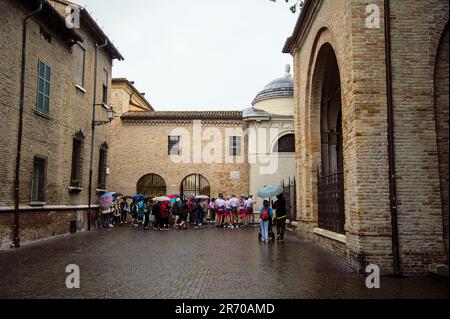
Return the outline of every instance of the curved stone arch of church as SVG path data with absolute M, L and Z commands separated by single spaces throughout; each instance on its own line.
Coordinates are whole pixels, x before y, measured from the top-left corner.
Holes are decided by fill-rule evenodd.
M 269 146 L 268 153 L 269 154 L 273 154 L 277 155 L 280 153 L 275 151 L 275 147 L 278 141 L 282 138 L 289 135 L 294 135 L 295 137 L 295 132 L 292 128 L 292 130 L 288 130 L 280 133 L 272 140 Z M 290 154 L 289 152 L 288 154 Z
M 436 46 L 432 48 L 433 83 L 432 89 L 433 91 L 434 113 L 436 129 L 436 134 L 439 168 L 439 174 L 441 197 L 443 229 L 445 250 L 447 253 L 447 262 L 448 256 L 449 238 L 448 234 L 449 226 L 448 213 L 449 209 L 448 190 L 448 174 L 449 170 L 448 161 L 448 152 L 449 148 L 448 139 L 448 120 L 449 90 L 448 86 L 449 74 L 448 60 L 449 36 L 449 26 L 447 21 Z
M 321 103 L 323 84 L 326 68 L 325 63 L 329 57 L 325 53 L 333 53 L 337 62 L 337 66 L 340 77 L 340 83 L 342 84 L 341 60 L 337 51 L 337 46 L 334 34 L 329 26 L 322 26 L 317 33 L 312 48 L 310 60 L 308 67 L 305 102 L 305 119 L 309 124 L 310 131 L 305 144 L 309 146 L 309 158 L 304 158 L 305 167 L 303 176 L 298 176 L 298 180 L 307 186 L 307 198 L 301 200 L 306 201 L 307 206 L 312 208 L 306 213 L 308 218 L 315 220 L 318 218 L 318 205 L 314 204 L 318 202 L 318 195 L 316 191 L 317 185 L 317 169 L 321 162 L 321 131 Z M 329 47 L 329 52 L 324 52 L 325 47 Z M 344 106 L 341 101 L 342 109 Z M 345 122 L 344 117 L 341 121 Z M 345 114 L 343 109 L 341 113 Z

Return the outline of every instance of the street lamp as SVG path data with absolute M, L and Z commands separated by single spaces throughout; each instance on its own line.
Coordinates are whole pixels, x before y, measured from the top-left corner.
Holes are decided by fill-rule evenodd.
M 116 113 L 116 112 L 113 107 L 108 107 L 107 110 L 107 114 L 108 120 L 106 121 L 93 121 L 93 122 L 95 126 L 100 126 L 105 124 L 109 124 L 114 120 Z M 101 105 L 103 105 L 102 103 Z

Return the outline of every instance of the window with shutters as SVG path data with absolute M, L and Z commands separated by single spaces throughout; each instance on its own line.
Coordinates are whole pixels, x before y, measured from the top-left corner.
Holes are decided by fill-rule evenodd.
M 105 143 L 101 145 L 100 150 L 99 158 L 98 179 L 98 189 L 102 190 L 106 189 L 106 185 L 107 165 L 107 161 L 108 145 Z
M 230 156 L 241 156 L 241 137 L 239 136 L 230 136 L 229 144 Z
M 84 141 L 85 137 L 81 131 L 80 131 L 75 134 L 73 141 L 72 164 L 71 176 L 70 187 L 82 187 L 83 166 L 84 148 Z
M 76 85 L 81 86 L 79 87 L 84 88 L 84 83 L 85 61 L 85 49 L 81 46 L 80 45 L 76 45 L 77 64 L 76 77 Z
M 33 171 L 32 177 L 31 198 L 31 202 L 45 202 L 45 194 L 46 180 L 47 160 L 46 158 L 34 156 Z
M 37 102 L 37 111 L 46 115 L 49 115 L 50 111 L 50 97 L 51 75 L 51 70 L 50 66 L 46 64 L 39 60 L 38 63 L 38 69 Z

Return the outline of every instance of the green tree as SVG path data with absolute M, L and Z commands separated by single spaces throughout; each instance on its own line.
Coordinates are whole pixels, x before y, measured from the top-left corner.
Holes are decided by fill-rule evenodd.
M 290 9 L 292 13 L 296 13 L 298 9 L 300 11 L 301 11 L 304 5 L 304 0 L 297 0 L 293 1 L 294 4 L 290 7 Z M 292 2 L 290 0 L 285 0 L 286 3 Z M 271 0 L 269 1 L 275 2 L 278 0 Z

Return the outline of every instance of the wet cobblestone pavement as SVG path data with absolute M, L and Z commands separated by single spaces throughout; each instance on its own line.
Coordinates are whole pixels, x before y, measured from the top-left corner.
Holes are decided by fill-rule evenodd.
M 289 234 L 283 243 L 260 244 L 257 239 L 258 228 L 250 229 L 231 229 L 219 230 L 211 226 L 205 229 L 182 231 L 142 231 L 126 226 L 108 231 L 96 231 L 89 233 L 82 233 L 27 246 L 15 251 L 0 251 L 0 298 L 143 298 L 147 299 L 162 298 L 210 298 L 214 299 L 227 298 L 236 299 L 259 298 L 448 298 L 448 284 L 431 277 L 420 277 L 397 279 L 387 277 L 381 278 L 381 289 L 371 291 L 365 287 L 364 278 L 354 273 L 343 260 L 313 243 L 302 241 Z M 65 285 L 66 274 L 65 269 L 68 264 L 78 264 L 81 274 L 81 289 L 67 289 Z

